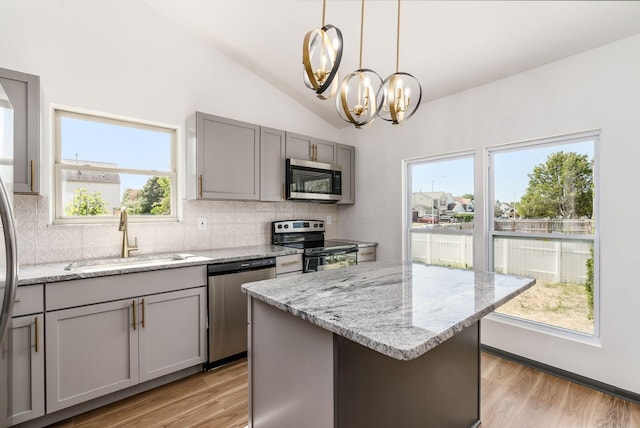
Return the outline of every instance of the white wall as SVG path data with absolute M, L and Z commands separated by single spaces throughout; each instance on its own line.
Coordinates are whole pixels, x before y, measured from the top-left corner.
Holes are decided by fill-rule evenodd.
M 640 289 L 637 277 L 639 231 L 629 226 L 619 208 L 622 200 L 625 213 L 640 213 L 640 199 L 635 197 L 640 149 L 638 125 L 640 118 L 640 35 L 574 56 L 480 87 L 423 105 L 414 118 L 399 128 L 377 122 L 368 130 L 343 130 L 340 141 L 356 144 L 357 194 L 355 207 L 339 207 L 341 223 L 338 235 L 379 241 L 378 254 L 381 259 L 401 259 L 402 227 L 401 202 L 402 196 L 401 159 L 464 150 L 473 150 L 476 154 L 476 180 L 480 183 L 484 176 L 484 147 L 601 128 L 600 154 L 598 158 L 600 243 L 601 326 L 600 343 L 594 345 L 548 335 L 492 320 L 483 321 L 483 343 L 640 394 L 640 374 L 637 364 L 640 359 L 640 342 L 637 331 L 640 326 Z M 477 234 L 476 268 L 486 268 L 485 236 L 481 229 Z M 476 184 L 476 215 L 483 213 L 486 205 L 480 187 Z M 479 228 L 484 222 L 484 218 L 477 218 Z
M 184 127 L 185 119 L 197 110 L 213 114 L 336 141 L 339 134 L 336 129 L 251 72 L 201 41 L 140 0 L 2 0 L 0 7 L 0 67 L 38 75 L 41 79 L 42 123 L 41 186 L 43 196 L 17 196 L 16 201 L 20 263 L 26 264 L 118 255 L 118 231 L 114 226 L 53 226 L 49 224 L 52 187 L 51 161 L 52 157 L 51 104 L 62 105 L 176 126 Z M 133 225 L 129 234 L 140 236 L 140 252 L 177 251 L 215 247 L 269 243 L 270 237 L 266 224 L 270 221 L 294 217 L 319 218 L 330 214 L 336 216 L 336 207 L 322 207 L 315 204 L 294 204 L 218 203 L 204 201 L 183 203 L 183 223 L 170 225 Z M 210 227 L 206 232 L 198 231 L 195 215 L 208 217 Z M 329 229 L 334 238 L 338 218 Z M 212 16 L 211 26 L 225 16 Z M 180 155 L 183 161 L 183 134 Z

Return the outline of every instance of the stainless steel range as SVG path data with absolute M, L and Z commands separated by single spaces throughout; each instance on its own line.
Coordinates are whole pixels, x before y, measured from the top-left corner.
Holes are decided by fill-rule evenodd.
M 342 241 L 324 240 L 325 222 L 320 220 L 288 220 L 272 222 L 272 244 L 303 249 L 303 271 L 308 272 L 345 267 L 357 264 L 357 255 L 358 249 L 357 244 Z

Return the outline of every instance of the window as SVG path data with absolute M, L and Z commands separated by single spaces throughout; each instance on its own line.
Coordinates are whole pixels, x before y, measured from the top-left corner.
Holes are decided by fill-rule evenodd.
M 489 150 L 491 206 L 488 213 L 490 220 L 490 262 L 495 272 L 533 277 L 537 279 L 537 284 L 499 309 L 499 314 L 575 333 L 596 335 L 598 315 L 597 306 L 598 286 L 597 276 L 594 271 L 598 265 L 596 207 L 597 184 L 594 172 L 598 134 L 585 134 L 507 146 Z
M 55 170 L 56 195 L 55 221 L 61 223 L 92 223 L 116 222 L 122 205 L 127 207 L 130 221 L 176 221 L 176 129 L 168 127 L 63 110 L 54 110 L 56 143 Z
M 470 269 L 473 265 L 474 192 L 474 157 L 470 154 L 458 154 L 445 157 L 422 158 L 405 161 L 406 172 L 407 212 L 406 219 L 408 234 L 406 249 L 407 259 L 422 263 Z

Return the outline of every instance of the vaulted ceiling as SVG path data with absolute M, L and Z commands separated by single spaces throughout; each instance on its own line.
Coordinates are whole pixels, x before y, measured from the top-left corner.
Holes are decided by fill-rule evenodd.
M 480 85 L 630 36 L 640 33 L 640 1 L 432 1 L 404 0 L 401 5 L 400 69 L 417 77 L 423 88 L 423 103 Z M 336 115 L 334 100 L 321 101 L 302 82 L 302 43 L 305 33 L 322 25 L 322 0 L 144 0 L 150 5 L 209 44 L 248 68 L 336 127 L 350 126 Z M 363 56 L 363 67 L 373 69 L 384 78 L 395 70 L 396 22 L 397 0 L 370 0 L 365 3 Z M 344 48 L 339 78 L 358 68 L 358 52 L 360 40 L 360 0 L 327 0 L 326 23 L 339 27 L 343 34 Z

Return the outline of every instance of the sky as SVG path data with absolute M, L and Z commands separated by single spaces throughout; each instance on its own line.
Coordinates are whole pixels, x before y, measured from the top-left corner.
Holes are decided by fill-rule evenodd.
M 82 120 L 68 117 L 61 117 L 62 145 L 62 159 L 67 160 L 73 160 L 107 162 L 116 164 L 122 168 L 130 168 L 163 171 L 169 171 L 171 163 L 171 137 L 169 133 L 159 132 L 149 130 Z M 121 191 L 127 188 L 140 188 L 148 181 L 149 175 L 121 174 L 122 183 Z
M 519 201 L 526 191 L 529 181 L 528 173 L 531 173 L 536 165 L 545 163 L 550 154 L 560 151 L 586 154 L 589 160 L 593 160 L 594 150 L 594 144 L 592 140 L 578 143 L 542 147 L 538 146 L 534 149 L 520 149 L 516 151 L 494 152 L 495 198 L 503 202 Z M 474 194 L 474 174 L 473 157 L 435 161 L 413 166 L 412 176 L 412 192 L 423 192 L 440 191 L 450 193 L 454 196 L 461 196 L 466 193 Z

